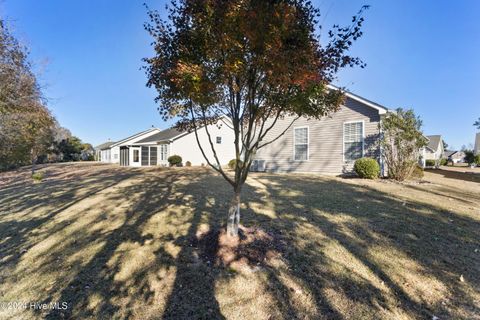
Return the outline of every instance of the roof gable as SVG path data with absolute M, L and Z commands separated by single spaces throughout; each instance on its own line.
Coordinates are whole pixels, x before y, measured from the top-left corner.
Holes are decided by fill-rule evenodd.
M 428 144 L 427 147 L 434 151 L 438 150 L 438 149 L 440 145 L 441 139 L 441 135 L 428 135 L 430 136 L 426 136 L 428 140 Z
M 128 142 L 135 142 L 135 139 L 137 139 L 145 135 L 159 131 L 161 131 L 157 128 L 151 128 L 149 129 L 136 134 L 130 136 L 119 141 L 115 143 L 110 146 L 111 147 L 120 146 L 118 145 L 124 144 Z
M 347 91 L 343 91 L 345 95 L 351 99 L 355 100 L 365 105 L 378 111 L 379 114 L 384 114 L 390 111 L 388 108 L 379 104 L 357 95 Z M 334 90 L 342 90 L 332 85 L 328 85 L 328 88 Z
M 104 143 L 103 143 L 95 147 L 94 148 L 94 149 L 99 150 L 106 149 L 110 147 L 110 146 L 116 142 L 112 141 L 109 141 Z
M 148 137 L 142 139 L 136 142 L 137 143 L 156 143 L 160 141 L 164 141 L 173 139 L 185 133 L 180 131 L 175 128 L 176 127 L 171 127 L 171 128 L 158 132 Z

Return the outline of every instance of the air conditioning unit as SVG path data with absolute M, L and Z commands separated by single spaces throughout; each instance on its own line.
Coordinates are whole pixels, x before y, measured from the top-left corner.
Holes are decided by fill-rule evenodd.
M 265 160 L 253 160 L 250 169 L 250 171 L 257 172 L 265 172 Z

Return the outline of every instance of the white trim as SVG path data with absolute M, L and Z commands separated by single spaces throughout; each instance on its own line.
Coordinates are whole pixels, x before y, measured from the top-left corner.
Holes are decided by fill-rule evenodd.
M 309 126 L 300 126 L 296 127 L 293 127 L 293 161 L 297 161 L 300 162 L 305 161 L 309 161 L 309 143 L 310 145 L 309 132 L 310 134 Z M 296 160 L 295 145 L 296 147 L 295 138 L 295 130 L 298 129 L 302 129 L 305 128 L 307 129 L 307 159 L 305 160 Z
M 160 129 L 156 128 L 151 128 L 149 129 L 141 132 L 128 137 L 117 142 L 113 144 L 109 147 L 111 149 L 112 147 L 119 146 L 130 145 L 135 143 L 136 139 L 140 140 L 146 138 L 156 132 L 160 132 Z
M 192 131 L 186 131 L 182 132 L 175 136 L 171 137 L 169 139 L 159 140 L 163 142 L 164 141 L 172 142 L 195 132 L 195 130 L 190 130 Z M 222 117 L 221 115 L 215 123 L 207 124 L 207 126 L 211 125 L 215 126 L 221 121 L 223 121 L 225 125 L 226 125 L 224 121 L 225 119 L 231 122 L 230 118 L 227 116 L 223 115 Z M 199 125 L 201 126 L 197 127 L 197 131 L 198 131 L 203 128 L 204 128 L 204 125 Z
M 378 106 L 370 101 L 348 92 L 349 91 L 342 91 L 346 96 L 352 99 L 362 103 L 372 108 L 377 110 L 379 114 L 385 114 L 389 111 L 387 108 Z M 342 90 L 330 84 L 326 85 L 329 89 L 336 90 Z
M 365 153 L 365 120 L 361 120 L 347 121 L 343 122 L 342 127 L 342 153 L 343 161 L 344 163 L 349 162 L 351 161 L 349 160 L 345 160 L 345 124 L 358 123 L 362 123 L 362 153 L 361 157 L 364 157 Z

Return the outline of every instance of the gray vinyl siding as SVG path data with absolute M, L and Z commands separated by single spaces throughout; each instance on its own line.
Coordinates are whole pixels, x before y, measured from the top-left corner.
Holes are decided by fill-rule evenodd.
M 378 125 L 380 120 L 378 111 L 357 101 L 347 98 L 344 106 L 337 112 L 320 120 L 300 118 L 290 127 L 284 135 L 274 142 L 258 150 L 255 159 L 265 160 L 266 171 L 291 172 L 312 172 L 337 175 L 351 172 L 353 168 L 353 162 L 344 162 L 343 151 L 343 126 L 345 122 L 364 121 L 364 156 L 372 157 L 379 160 L 379 147 L 378 143 L 379 133 Z M 308 127 L 309 141 L 308 160 L 294 161 L 294 127 Z M 264 141 L 269 141 L 279 135 L 292 121 L 293 117 L 288 117 L 278 121 Z

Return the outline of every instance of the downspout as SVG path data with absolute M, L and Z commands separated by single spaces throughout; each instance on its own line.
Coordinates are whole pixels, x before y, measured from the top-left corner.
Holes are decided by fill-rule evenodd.
M 382 144 L 381 142 L 383 138 L 383 133 L 381 124 L 383 119 L 385 115 L 378 115 L 380 116 L 379 125 L 379 158 L 381 174 L 382 177 L 386 177 L 385 167 L 384 160 Z

